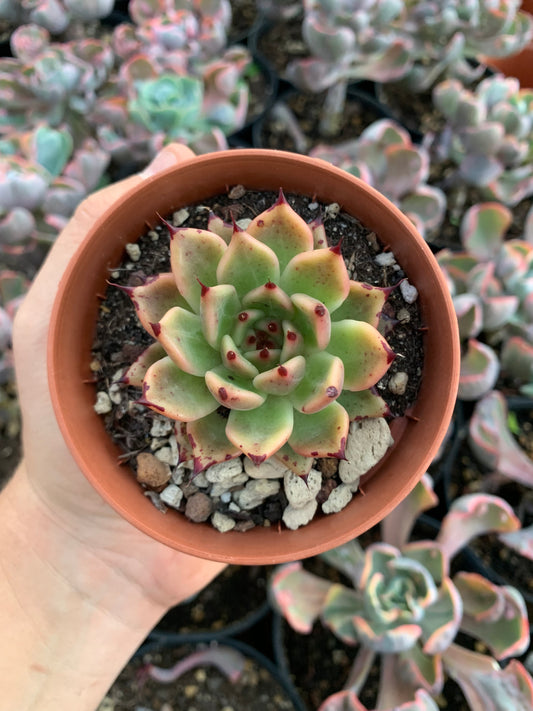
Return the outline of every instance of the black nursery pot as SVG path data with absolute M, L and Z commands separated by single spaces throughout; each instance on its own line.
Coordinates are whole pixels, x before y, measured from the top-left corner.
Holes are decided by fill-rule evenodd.
M 247 643 L 231 638 L 208 643 L 205 638 L 194 635 L 182 635 L 164 641 L 148 642 L 140 647 L 114 683 L 107 694 L 114 702 L 116 711 L 128 711 L 132 708 L 162 708 L 165 703 L 177 708 L 195 708 L 201 711 L 227 706 L 236 711 L 249 711 L 254 705 L 262 711 L 307 711 L 300 700 L 272 660 Z M 198 665 L 178 679 L 167 684 L 146 678 L 143 669 L 149 663 L 168 669 L 179 659 L 210 647 L 217 649 L 228 648 L 242 654 L 246 658 L 244 670 L 240 678 L 229 681 L 220 671 L 209 665 Z M 123 698 L 127 705 L 120 704 Z

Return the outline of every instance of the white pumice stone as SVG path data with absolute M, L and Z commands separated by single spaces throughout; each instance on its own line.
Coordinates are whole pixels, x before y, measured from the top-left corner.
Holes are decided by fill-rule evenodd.
M 101 391 L 96 394 L 96 400 L 94 405 L 94 409 L 97 414 L 101 415 L 109 413 L 112 409 L 112 403 L 108 393 Z
M 222 494 L 221 494 L 220 498 L 223 504 L 224 503 L 230 503 L 231 499 L 231 492 L 227 491 Z
M 242 474 L 237 476 L 230 480 L 219 482 L 211 485 L 210 494 L 213 498 L 220 497 L 234 487 L 242 485 L 246 483 L 249 479 L 244 472 Z
M 388 385 L 388 390 L 392 393 L 396 395 L 404 395 L 408 382 L 408 375 L 406 372 L 400 371 L 393 374 L 389 380 Z
M 196 487 L 201 488 L 206 488 L 210 486 L 210 481 L 209 483 L 205 475 L 205 472 L 200 472 L 193 478 L 192 482 Z
M 255 479 L 269 479 L 282 478 L 288 470 L 282 463 L 274 459 L 269 458 L 259 465 L 255 465 L 247 456 L 244 461 L 244 470 L 249 477 Z
M 164 503 L 173 508 L 178 508 L 183 498 L 183 493 L 180 487 L 175 484 L 169 484 L 160 494 L 160 498 Z
M 176 466 L 179 461 L 179 452 L 178 448 L 177 443 L 174 437 L 171 437 L 166 440 L 167 445 L 162 447 L 156 451 L 155 455 L 162 461 L 167 462 L 171 466 Z
M 326 206 L 325 211 L 325 216 L 334 219 L 337 217 L 340 212 L 340 206 L 338 203 L 334 202 Z
M 347 484 L 342 483 L 332 490 L 327 500 L 322 505 L 322 511 L 327 514 L 340 512 L 350 502 L 353 497 L 352 492 Z
M 315 499 L 321 487 L 322 479 L 321 473 L 316 470 L 311 469 L 306 481 L 301 477 L 291 471 L 287 471 L 284 477 L 284 490 L 289 504 L 295 508 L 300 508 L 307 505 L 308 502 Z
M 141 254 L 141 249 L 137 243 L 127 243 L 125 246 L 125 250 L 129 257 L 133 262 L 137 262 L 140 258 Z
M 111 402 L 116 405 L 120 405 L 122 398 L 122 394 L 120 386 L 118 383 L 114 383 L 109 386 L 108 392 Z
M 400 282 L 400 291 L 405 302 L 411 304 L 417 300 L 418 296 L 418 292 L 415 286 L 411 285 L 407 279 Z
M 394 254 L 391 252 L 382 252 L 375 257 L 375 261 L 378 265 L 383 266 L 391 266 L 395 264 L 396 260 Z
M 236 502 L 241 509 L 249 510 L 261 504 L 267 498 L 277 493 L 280 488 L 280 484 L 278 480 L 262 479 L 257 480 L 250 480 L 243 489 L 235 493 L 234 498 Z
M 167 418 L 155 418 L 152 423 L 150 431 L 150 435 L 153 437 L 164 437 L 169 434 L 172 430 L 173 423 Z
M 360 477 L 380 461 L 388 449 L 394 442 L 388 424 L 384 418 L 369 418 L 351 422 L 348 436 L 345 454 L 346 459 L 339 462 L 339 475 L 342 482 L 349 484 L 357 483 Z
M 313 518 L 316 512 L 318 505 L 316 499 L 311 500 L 304 507 L 296 508 L 289 504 L 284 510 L 282 520 L 289 529 L 294 530 L 309 523 Z
M 205 474 L 208 481 L 212 483 L 228 482 L 232 480 L 237 476 L 243 473 L 243 464 L 239 456 L 237 458 L 217 463 L 206 469 Z
M 189 212 L 185 207 L 179 210 L 174 212 L 172 218 L 172 222 L 175 227 L 179 227 L 187 220 L 189 216 Z
M 224 533 L 233 529 L 236 525 L 234 519 L 219 512 L 215 512 L 211 518 L 211 522 L 214 528 L 220 532 Z

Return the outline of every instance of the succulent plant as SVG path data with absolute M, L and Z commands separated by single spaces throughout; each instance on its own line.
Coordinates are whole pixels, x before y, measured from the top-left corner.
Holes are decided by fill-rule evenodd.
M 403 2 L 404 10 L 395 24 L 399 36 L 407 38 L 411 43 L 412 66 L 405 76 L 404 82 L 413 91 L 426 91 L 441 79 L 456 77 L 467 83 L 479 79 L 485 68 L 479 61 L 481 56 L 503 57 L 517 53 L 527 45 L 533 35 L 533 23 L 529 14 L 519 11 L 518 0 L 497 0 L 493 3 L 482 0 L 447 0 L 443 3 L 432 0 L 413 0 Z
M 76 148 L 71 133 L 66 127 L 50 128 L 43 124 L 26 133 L 16 133 L 5 136 L 0 142 L 0 249 L 6 251 L 24 251 L 38 242 L 52 242 L 82 199 L 96 188 L 104 176 L 110 157 L 89 137 Z
M 433 92 L 433 103 L 448 122 L 435 138 L 433 145 L 434 158 L 438 161 L 449 160 L 458 167 L 453 179 L 479 189 L 484 199 L 497 200 L 511 207 L 533 194 L 533 91 L 521 88 L 517 79 L 500 75 L 494 75 L 480 82 L 474 90 L 467 89 L 459 80 L 447 80 L 437 85 Z
M 32 23 L 43 27 L 52 34 L 57 34 L 65 32 L 71 23 L 76 22 L 84 23 L 101 19 L 112 12 L 114 5 L 114 0 L 92 0 L 88 2 L 84 0 L 1 0 L 0 5 L 0 19 L 5 20 L 16 26 Z
M 529 352 L 533 342 L 533 245 L 530 241 L 531 218 L 527 219 L 522 239 L 505 239 L 512 220 L 512 212 L 505 206 L 496 202 L 476 204 L 465 212 L 459 230 L 464 251 L 456 252 L 446 249 L 437 254 L 437 259 L 448 280 L 458 318 L 460 335 L 465 345 L 461 368 L 459 395 L 462 399 L 476 399 L 493 389 L 503 365 L 503 371 L 524 387 L 531 382 L 531 358 Z
M 16 29 L 10 39 L 14 57 L 0 59 L 0 95 L 1 99 L 0 120 L 0 134 L 18 129 L 29 130 L 44 121 L 53 128 L 67 121 L 79 133 L 88 134 L 85 118 L 93 107 L 96 93 L 110 74 L 114 59 L 112 50 L 105 40 L 83 39 L 62 43 L 51 42 L 49 32 L 36 25 L 25 25 Z
M 393 0 L 378 0 L 371 2 L 364 0 L 347 0 L 335 3 L 327 0 L 304 0 L 304 16 L 302 24 L 302 36 L 310 52 L 310 57 L 288 63 L 285 74 L 287 79 L 301 89 L 313 92 L 329 90 L 322 109 L 321 135 L 330 136 L 337 134 L 345 103 L 347 84 L 355 80 L 366 79 L 378 81 L 389 81 L 403 76 L 411 65 L 410 42 L 398 36 L 393 27 L 394 22 L 400 15 L 404 3 Z
M 118 164 L 125 162 L 142 165 L 152 158 L 167 140 L 181 140 L 200 153 L 227 148 L 226 136 L 242 128 L 247 117 L 249 90 L 245 75 L 252 62 L 252 57 L 246 48 L 241 46 L 225 47 L 227 27 L 231 18 L 231 7 L 224 0 L 196 2 L 174 0 L 170 4 L 159 0 L 130 3 L 129 11 L 136 24 L 124 23 L 115 27 L 112 43 L 119 69 L 99 91 L 95 107 L 90 119 L 100 143 Z
M 343 457 L 351 419 L 382 416 L 388 412 L 385 402 L 370 390 L 386 372 L 395 355 L 376 328 L 382 307 L 391 289 L 374 287 L 350 280 L 339 246 L 325 247 L 323 227 L 308 225 L 290 206 L 281 191 L 276 204 L 256 217 L 245 231 L 212 216 L 206 230 L 168 226 L 171 236 L 171 272 L 152 277 L 141 287 L 123 287 L 131 297 L 142 325 L 156 340 L 127 371 L 122 382 L 143 387 L 141 403 L 168 417 L 182 422 L 191 445 L 195 471 L 245 453 L 257 465 L 273 455 L 296 473 L 307 476 L 315 457 Z
M 446 675 L 453 678 L 462 690 L 472 711 L 502 711 L 507 708 L 528 709 L 533 702 L 533 681 L 521 663 L 513 659 L 504 669 L 495 661 L 521 655 L 529 645 L 529 628 L 524 600 L 515 588 L 495 585 L 479 574 L 461 571 L 450 576 L 450 561 L 471 538 L 493 531 L 513 531 L 520 524 L 507 503 L 495 496 L 480 494 L 461 497 L 454 502 L 435 540 L 407 541 L 418 512 L 437 503 L 427 474 L 405 501 L 384 520 L 382 541 L 363 549 L 356 539 L 320 556 L 329 564 L 344 574 L 352 582 L 352 587 L 323 578 L 305 569 L 299 561 L 279 567 L 274 573 L 271 590 L 274 602 L 290 625 L 298 632 L 309 635 L 317 618 L 346 644 L 358 645 L 348 686 L 324 702 L 319 711 L 340 711 L 345 708 L 364 709 L 357 698 L 366 681 L 376 654 L 381 654 L 381 679 L 377 709 L 412 708 L 432 708 L 426 697 L 436 698 L 441 694 Z M 490 653 L 482 654 L 462 646 L 456 636 L 459 631 L 482 642 Z
M 326 160 L 360 178 L 374 187 L 398 206 L 413 222 L 422 235 L 439 227 L 444 216 L 446 201 L 444 193 L 438 188 L 430 186 L 426 183 L 429 172 L 429 155 L 424 148 L 413 143 L 407 131 L 393 120 L 382 119 L 375 122 L 363 131 L 359 138 L 334 145 L 318 145 L 310 151 L 310 155 Z

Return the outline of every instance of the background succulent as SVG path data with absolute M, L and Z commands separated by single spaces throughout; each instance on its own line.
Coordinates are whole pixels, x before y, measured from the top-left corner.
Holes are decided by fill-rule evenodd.
M 458 318 L 460 336 L 464 343 L 459 391 L 461 399 L 474 400 L 493 389 L 502 368 L 505 375 L 519 385 L 527 387 L 531 383 L 533 336 L 531 324 L 533 313 L 533 245 L 531 232 L 531 219 L 526 220 L 524 233 L 520 239 L 505 239 L 512 220 L 512 213 L 506 206 L 496 202 L 476 204 L 466 211 L 460 226 L 460 237 L 464 250 L 456 252 L 446 249 L 437 253 L 437 260 L 447 277 Z
M 107 16 L 112 12 L 114 5 L 114 0 L 92 0 L 88 2 L 84 0 L 0 0 L 0 19 L 5 20 L 16 26 L 31 23 L 41 26 L 54 35 L 65 32 L 72 23 L 85 23 L 98 20 Z
M 366 416 L 383 416 L 388 410 L 383 400 L 369 389 L 384 375 L 395 355 L 377 329 L 380 312 L 390 290 L 369 286 L 350 280 L 339 246 L 326 247 L 322 225 L 316 224 L 314 230 L 291 208 L 281 192 L 278 201 L 252 221 L 245 231 L 212 217 L 206 230 L 170 227 L 172 273 L 150 278 L 142 287 L 126 287 L 145 329 L 157 339 L 126 372 L 124 382 L 143 386 L 142 403 L 169 417 L 186 423 L 186 432 L 192 445 L 196 472 L 215 462 L 245 454 L 257 465 L 273 454 L 296 473 L 308 475 L 315 456 L 343 457 L 350 420 Z
M 514 531 L 519 524 L 510 507 L 501 499 L 483 493 L 458 498 L 444 518 L 436 540 L 407 541 L 418 512 L 435 505 L 436 500 L 427 475 L 404 501 L 382 523 L 382 541 L 363 549 L 356 539 L 321 556 L 328 563 L 343 573 L 352 583 L 353 587 L 322 578 L 304 569 L 299 561 L 277 568 L 272 581 L 271 590 L 275 604 L 295 631 L 308 634 L 317 618 L 345 643 L 357 645 L 348 687 L 324 702 L 320 711 L 340 711 L 345 708 L 364 709 L 357 698 L 366 681 L 376 653 L 381 655 L 381 683 L 376 708 L 392 709 L 418 698 L 412 708 L 432 708 L 425 695 L 437 699 L 447 675 L 457 681 L 473 711 L 502 711 L 509 706 L 526 709 L 533 701 L 533 681 L 523 666 L 513 659 L 504 669 L 495 661 L 522 654 L 529 644 L 529 631 L 524 600 L 516 589 L 493 584 L 479 574 L 460 571 L 450 576 L 450 561 L 469 539 L 490 531 Z M 482 642 L 491 654 L 481 654 L 461 645 L 456 636 L 459 631 Z
M 446 201 L 444 193 L 438 188 L 427 184 L 430 163 L 427 151 L 421 146 L 413 144 L 410 135 L 400 124 L 388 119 L 383 119 L 375 122 L 363 131 L 359 138 L 334 145 L 318 145 L 310 151 L 310 155 L 326 160 L 360 178 L 374 187 L 396 204 L 413 222 L 422 235 L 439 227 L 444 216 Z
M 453 179 L 479 189 L 483 199 L 494 200 L 513 206 L 533 194 L 533 91 L 521 88 L 517 79 L 495 75 L 482 80 L 472 91 L 457 80 L 447 80 L 437 85 L 433 91 L 433 104 L 446 119 L 446 124 L 436 137 L 433 144 L 434 159 L 438 162 L 448 160 L 458 167 Z

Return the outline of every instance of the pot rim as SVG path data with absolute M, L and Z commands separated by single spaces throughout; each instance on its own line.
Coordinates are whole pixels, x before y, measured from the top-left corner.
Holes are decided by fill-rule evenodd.
M 48 368 L 50 393 L 59 426 L 75 461 L 96 490 L 125 519 L 160 542 L 191 555 L 235 564 L 272 564 L 308 557 L 338 546 L 374 526 L 409 493 L 429 466 L 445 435 L 453 413 L 459 377 L 460 352 L 456 317 L 446 281 L 431 251 L 408 218 L 386 198 L 364 182 L 322 160 L 288 152 L 265 149 L 234 149 L 196 156 L 134 186 L 97 220 L 72 258 L 59 284 L 51 319 L 48 344 Z M 336 202 L 375 231 L 388 244 L 407 275 L 419 291 L 422 316 L 429 328 L 425 336 L 425 366 L 419 396 L 408 415 L 390 422 L 395 444 L 375 468 L 364 477 L 364 496 L 357 494 L 343 511 L 329 516 L 319 514 L 307 525 L 296 530 L 257 527 L 245 533 L 216 531 L 210 524 L 191 523 L 183 514 L 170 510 L 164 515 L 145 497 L 130 470 L 117 463 L 118 448 L 105 431 L 101 416 L 94 413 L 94 390 L 82 381 L 87 378 L 94 324 L 98 307 L 96 293 L 105 286 L 106 270 L 117 264 L 126 244 L 139 237 L 149 220 L 211 195 L 224 192 L 228 186 L 238 184 L 257 189 L 270 189 L 312 195 L 319 201 Z M 378 233 L 388 219 L 393 221 L 394 229 L 386 238 Z M 90 269 L 83 265 L 88 258 L 94 263 Z M 89 442 L 79 438 L 89 434 Z M 149 207 L 157 197 L 156 208 Z

